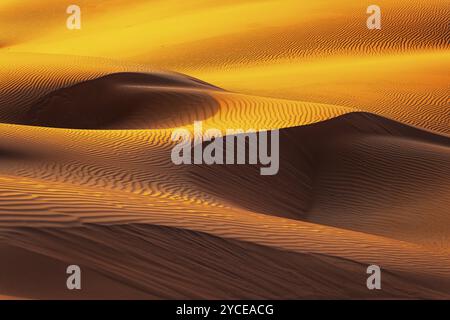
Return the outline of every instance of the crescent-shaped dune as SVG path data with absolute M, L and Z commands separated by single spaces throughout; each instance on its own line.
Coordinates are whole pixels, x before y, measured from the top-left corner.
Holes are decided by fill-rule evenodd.
M 131 129 L 175 127 L 190 124 L 194 121 L 200 121 L 210 117 L 216 112 L 219 104 L 208 94 L 208 90 L 218 90 L 218 88 L 202 83 L 191 78 L 167 74 L 147 73 L 120 73 L 106 76 L 47 94 L 34 103 L 23 118 L 24 124 L 49 127 L 58 127 L 80 129 Z

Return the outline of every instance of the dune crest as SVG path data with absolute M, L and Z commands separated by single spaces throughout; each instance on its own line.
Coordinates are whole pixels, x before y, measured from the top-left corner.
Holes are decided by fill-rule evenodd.
M 27 125 L 79 129 L 155 129 L 179 126 L 211 117 L 217 110 L 218 104 L 207 90 L 221 90 L 217 88 L 190 77 L 172 74 L 144 73 L 117 73 L 84 82 L 52 92 L 42 97 L 32 105 L 22 121 Z

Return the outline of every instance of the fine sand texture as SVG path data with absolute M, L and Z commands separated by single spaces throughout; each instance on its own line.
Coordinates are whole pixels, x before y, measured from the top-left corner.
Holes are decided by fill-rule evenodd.
M 0 299 L 450 299 L 450 139 L 448 2 L 444 1 L 378 1 L 382 11 L 382 30 L 366 29 L 366 3 L 345 3 L 328 0 L 306 1 L 169 1 L 117 0 L 99 3 L 81 0 L 82 30 L 68 30 L 65 26 L 65 4 L 58 0 L 26 1 L 9 1 L 0 4 L 0 61 Z M 170 158 L 175 143 L 171 138 L 175 129 L 184 129 L 194 134 L 194 121 L 202 121 L 202 130 L 219 129 L 225 136 L 227 129 L 256 130 L 259 137 L 266 130 L 279 130 L 279 172 L 275 175 L 260 175 L 261 164 L 217 165 L 175 165 Z M 66 267 L 75 264 L 82 269 L 82 290 L 67 290 Z M 367 266 L 374 264 L 382 269 L 382 290 L 367 290 Z

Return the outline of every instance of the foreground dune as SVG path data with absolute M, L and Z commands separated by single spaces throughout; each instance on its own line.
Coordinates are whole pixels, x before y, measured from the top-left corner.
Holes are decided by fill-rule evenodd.
M 448 270 L 438 275 L 424 274 L 417 270 L 399 271 L 386 266 L 383 291 L 370 293 L 365 286 L 365 259 L 370 259 L 367 248 L 361 250 L 363 245 L 372 245 L 375 250 L 384 250 L 391 258 L 406 259 L 416 266 L 427 267 L 431 257 L 437 264 L 431 273 L 449 262 L 442 256 L 434 256 L 406 244 L 387 241 L 382 238 L 359 237 L 351 234 L 336 234 L 331 230 L 319 230 L 320 236 L 309 237 L 319 232 L 314 225 L 299 225 L 303 230 L 293 238 L 286 237 L 290 232 L 278 234 L 282 237 L 274 243 L 304 240 L 310 243 L 326 242 L 319 246 L 306 244 L 299 250 L 257 244 L 253 241 L 238 241 L 229 236 L 219 238 L 208 233 L 144 224 L 131 224 L 121 225 L 116 223 L 110 226 L 101 226 L 97 224 L 71 228 L 17 228 L 15 234 L 20 235 L 20 244 L 14 243 L 1 253 L 9 258 L 9 262 L 22 266 L 6 271 L 11 277 L 4 280 L 1 285 L 8 292 L 33 298 L 240 298 L 442 298 L 448 298 Z M 75 259 L 83 268 L 84 290 L 72 293 L 64 288 L 64 268 Z M 356 260 L 339 257 L 338 253 L 327 254 L 329 242 L 325 240 L 330 237 L 342 241 L 341 252 L 353 248 L 363 256 Z M 371 257 L 376 263 L 385 263 L 388 259 Z M 92 250 L 96 246 L 102 246 L 102 251 Z M 25 281 L 11 282 L 20 277 Z M 250 224 L 246 232 L 252 233 Z M 26 251 L 19 247 L 27 247 Z

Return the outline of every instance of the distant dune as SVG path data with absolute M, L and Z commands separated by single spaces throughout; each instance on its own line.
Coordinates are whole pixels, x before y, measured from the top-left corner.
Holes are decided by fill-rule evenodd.
M 86 0 L 78 1 L 83 13 L 82 30 L 68 30 L 64 24 L 65 7 L 60 1 L 22 2 L 12 0 L 0 5 L 0 79 L 0 299 L 398 299 L 450 299 L 450 111 L 448 92 L 450 58 L 447 1 L 379 1 L 383 14 L 382 30 L 366 29 L 366 3 L 319 1 L 174 1 L 117 0 L 95 4 Z M 260 176 L 260 165 L 174 165 L 171 159 L 173 129 L 193 130 L 193 121 L 202 121 L 203 129 L 280 130 L 280 161 L 278 175 Z M 82 291 L 66 290 L 66 266 L 75 264 L 82 268 Z M 382 269 L 382 290 L 368 290 L 366 268 L 373 263 Z

